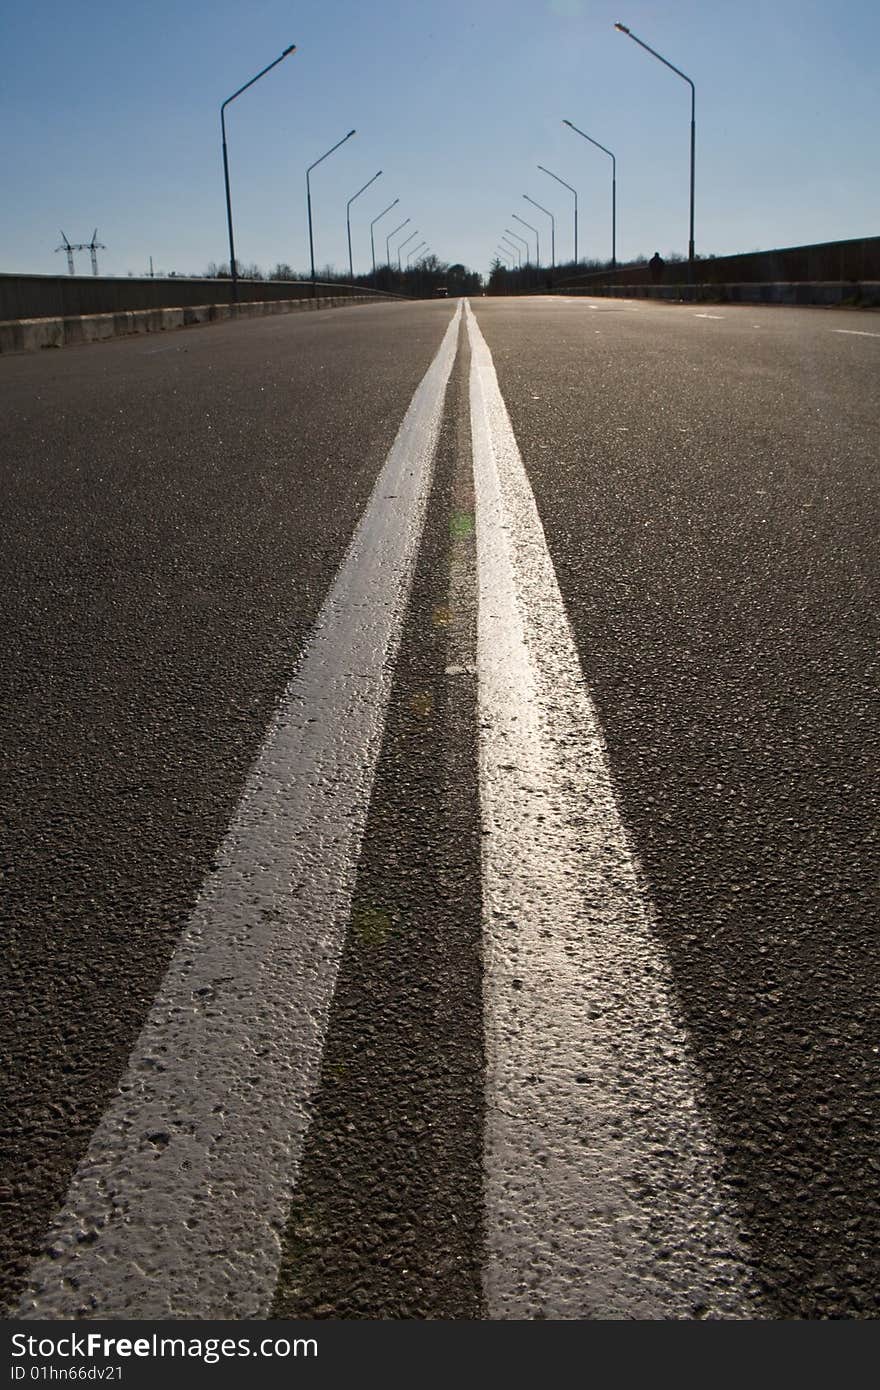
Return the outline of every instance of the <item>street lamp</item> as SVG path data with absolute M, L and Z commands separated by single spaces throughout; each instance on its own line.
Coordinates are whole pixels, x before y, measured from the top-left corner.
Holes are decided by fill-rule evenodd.
M 420 243 L 407 254 L 407 269 L 409 269 L 409 262 L 412 256 L 416 254 L 428 245 L 424 240 Z
M 230 252 L 230 269 L 234 300 L 238 301 L 238 280 L 234 244 L 228 159 L 225 120 L 225 108 L 290 54 L 296 51 L 296 45 L 290 45 L 282 54 L 223 102 L 220 109 L 222 142 L 228 233 Z
M 353 269 L 350 218 L 350 209 L 351 205 L 382 173 L 381 169 L 354 195 L 348 201 L 346 207 L 346 214 L 350 275 L 351 280 L 353 281 Z
M 610 156 L 612 160 L 612 269 L 616 268 L 616 158 L 612 152 L 574 125 L 570 120 L 564 119 L 563 123 L 592 144 Z
M 684 80 L 690 86 L 691 92 L 690 164 L 690 208 L 689 231 L 689 273 L 692 281 L 694 266 L 694 200 L 695 178 L 695 87 L 693 81 L 679 69 L 631 32 L 627 26 L 617 22 L 613 27 L 626 35 Z
M 374 238 L 374 228 L 377 222 L 383 218 L 393 207 L 399 203 L 399 198 L 395 198 L 395 200 L 384 209 L 370 224 L 371 250 L 373 274 L 375 278 L 376 272 L 376 268 Z
M 386 239 L 386 263 L 390 269 L 391 267 L 390 256 L 390 241 L 399 231 L 411 221 L 409 217 L 390 233 Z
M 551 212 L 538 203 L 528 195 L 523 194 L 524 199 L 549 216 L 551 220 L 551 267 L 555 270 L 555 218 L 552 212 Z
M 540 247 L 538 230 L 514 213 L 512 215 L 514 219 L 519 221 L 535 234 L 536 238 L 536 266 L 540 270 Z
M 507 263 L 508 261 L 513 262 L 513 256 L 511 251 L 498 246 L 495 253 L 498 258 L 504 260 L 505 270 L 510 268 Z
M 354 129 L 350 131 L 323 155 L 307 168 L 306 174 L 307 186 L 307 199 L 311 269 L 312 293 L 314 299 L 316 296 L 316 283 L 313 238 L 312 213 L 310 191 L 310 173 L 318 165 L 356 133 Z
M 517 257 L 518 269 L 522 268 L 522 250 L 506 237 L 502 236 L 500 240 L 508 249 L 508 254 L 514 253 Z
M 508 235 L 517 241 L 521 241 L 526 250 L 526 266 L 528 266 L 530 250 L 528 240 L 516 233 L 511 229 L 506 228 L 505 231 Z
M 574 197 L 574 257 L 575 265 L 578 265 L 578 198 L 577 191 L 562 178 L 543 166 L 539 164 L 537 166 L 540 171 L 544 172 L 571 191 Z
M 417 228 L 403 241 L 398 245 L 398 269 L 400 272 L 402 268 L 401 255 L 403 246 L 408 244 L 415 236 L 419 234 L 419 230 Z

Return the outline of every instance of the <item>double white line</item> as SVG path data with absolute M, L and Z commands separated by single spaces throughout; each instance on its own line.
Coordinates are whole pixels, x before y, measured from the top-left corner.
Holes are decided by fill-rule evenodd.
M 744 1316 L 744 1280 L 695 1100 L 697 1089 L 669 1003 L 667 972 L 614 800 L 601 741 L 540 523 L 485 341 L 468 304 L 478 572 L 478 678 L 487 1052 L 485 1180 L 487 1243 L 485 1294 L 490 1318 Z M 435 450 L 462 317 L 459 307 L 403 421 L 310 640 L 245 785 L 239 806 L 120 1084 L 73 1179 L 64 1210 L 32 1274 L 21 1317 L 246 1318 L 266 1316 L 272 1299 L 346 927 L 394 666 L 430 493 Z

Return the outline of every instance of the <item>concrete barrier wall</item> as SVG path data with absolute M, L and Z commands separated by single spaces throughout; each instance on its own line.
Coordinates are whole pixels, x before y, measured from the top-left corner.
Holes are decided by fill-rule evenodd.
M 847 282 L 855 283 L 880 281 L 880 236 L 715 257 L 696 260 L 694 270 L 697 283 L 720 285 L 755 283 Z M 591 272 L 580 276 L 571 276 L 557 283 L 561 289 L 581 285 L 652 285 L 653 281 L 647 265 L 624 267 L 616 271 Z M 687 263 L 676 262 L 665 265 L 664 280 L 671 283 L 687 281 Z
M 613 285 L 578 285 L 561 287 L 554 292 L 564 296 L 576 296 L 632 298 L 639 297 L 678 302 L 725 303 L 761 303 L 778 305 L 880 307 L 880 282 L 843 283 L 834 282 L 791 282 L 711 284 L 655 284 L 636 283 Z
M 0 274 L 0 321 L 46 317 L 70 317 L 147 309 L 233 303 L 232 282 L 226 279 L 84 277 Z M 240 302 L 286 301 L 312 296 L 312 287 L 309 281 L 268 281 L 239 280 L 239 298 Z M 371 295 L 367 288 L 318 283 L 321 295 Z
M 271 300 L 234 303 L 202 304 L 88 315 L 26 318 L 0 322 L 0 354 L 26 352 L 100 341 L 115 337 L 167 331 L 194 325 L 292 312 L 306 312 L 390 300 L 396 297 L 371 294 L 340 294 L 287 300 Z

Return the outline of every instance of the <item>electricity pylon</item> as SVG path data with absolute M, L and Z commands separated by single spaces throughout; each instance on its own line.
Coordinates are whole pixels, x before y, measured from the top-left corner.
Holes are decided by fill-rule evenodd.
M 90 250 L 93 276 L 97 276 L 98 272 L 97 257 L 96 253 L 97 249 L 106 249 L 105 245 L 97 242 L 97 228 L 94 228 L 92 239 L 88 246 L 81 248 Z
M 73 253 L 75 249 L 80 249 L 79 247 L 75 247 L 70 244 L 65 234 L 62 229 L 61 233 L 62 237 L 62 244 L 56 249 L 56 253 L 65 250 L 67 255 L 69 275 L 74 276 L 75 272 Z
M 61 234 L 63 239 L 62 245 L 58 247 L 56 251 L 66 250 L 67 255 L 69 273 L 72 277 L 75 273 L 73 253 L 77 251 L 89 251 L 91 256 L 92 274 L 97 277 L 98 273 L 97 257 L 96 253 L 98 249 L 106 249 L 105 244 L 97 242 L 97 228 L 94 228 L 92 239 L 90 243 L 71 244 L 62 230 Z

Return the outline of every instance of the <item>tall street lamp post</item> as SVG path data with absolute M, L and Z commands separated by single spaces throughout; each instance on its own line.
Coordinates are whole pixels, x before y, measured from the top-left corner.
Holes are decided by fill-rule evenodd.
M 398 270 L 401 271 L 402 267 L 401 255 L 403 247 L 409 243 L 415 236 L 419 234 L 419 230 L 417 228 L 405 239 L 398 245 Z
M 555 269 L 555 219 L 554 214 L 538 203 L 528 195 L 523 194 L 524 199 L 528 201 L 534 206 L 550 217 L 551 221 L 551 268 Z
M 612 269 L 616 268 L 616 158 L 612 152 L 577 127 L 570 120 L 564 119 L 563 123 L 596 147 L 610 156 L 612 163 Z
M 238 301 L 238 279 L 234 243 L 228 159 L 225 120 L 225 108 L 233 101 L 296 50 L 296 45 L 290 45 L 282 54 L 223 102 L 220 107 L 223 160 L 229 245 L 230 251 L 230 270 L 234 300 Z
M 618 22 L 613 27 L 626 35 L 684 80 L 690 86 L 691 92 L 690 160 L 690 203 L 688 260 L 689 264 L 689 278 L 693 280 L 695 254 L 694 247 L 694 201 L 695 179 L 695 87 L 693 81 L 683 72 L 631 32 L 628 27 Z
M 383 218 L 391 209 L 399 203 L 399 198 L 395 198 L 395 200 L 384 209 L 370 224 L 371 251 L 373 275 L 375 278 L 376 272 L 376 267 L 374 237 L 374 228 L 377 222 Z
M 578 265 L 578 197 L 576 189 L 550 170 L 539 164 L 537 167 L 540 171 L 544 172 L 568 189 L 574 195 L 574 257 L 575 265 Z
M 390 233 L 386 239 L 386 263 L 391 269 L 390 254 L 390 241 L 404 226 L 408 225 L 411 220 L 409 217 Z
M 412 256 L 423 250 L 427 246 L 427 242 L 423 240 L 423 241 L 410 251 L 408 252 L 406 260 L 407 264 L 407 269 L 409 269 L 409 263 Z
M 517 264 L 518 268 L 522 268 L 522 250 L 514 244 L 509 238 L 503 236 L 500 240 L 508 249 L 508 254 L 514 254 L 517 258 Z
M 346 215 L 350 274 L 350 278 L 353 282 L 353 268 L 350 217 L 350 208 L 352 204 L 383 172 L 380 170 L 348 200 L 346 207 Z
M 307 168 L 306 174 L 307 188 L 307 200 L 311 270 L 312 296 L 316 298 L 316 282 L 313 237 L 313 230 L 310 188 L 310 172 L 356 133 L 354 129 L 350 131 L 323 155 Z
M 525 248 L 526 258 L 526 266 L 528 266 L 530 250 L 528 240 L 524 238 L 511 229 L 506 228 L 505 231 L 508 235 L 516 241 L 521 242 Z
M 512 214 L 514 219 L 519 221 L 535 234 L 536 238 L 536 266 L 540 270 L 540 247 L 538 230 L 528 223 L 517 214 Z

